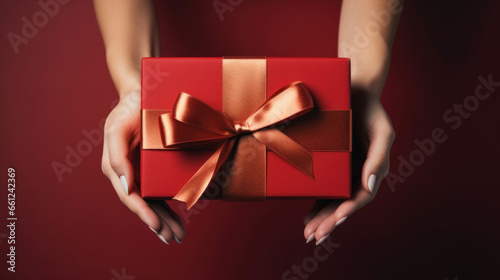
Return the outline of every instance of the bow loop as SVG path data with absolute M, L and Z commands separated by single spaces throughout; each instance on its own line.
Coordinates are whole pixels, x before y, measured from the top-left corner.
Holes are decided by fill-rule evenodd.
M 180 92 L 174 104 L 172 114 L 174 119 L 187 124 L 222 135 L 229 135 L 234 133 L 234 127 L 232 121 L 227 118 L 222 112 L 214 109 L 204 102 L 184 92 Z
M 306 175 L 313 178 L 313 157 L 312 153 L 272 126 L 294 119 L 310 111 L 315 106 L 310 93 L 302 82 L 293 82 L 281 88 L 269 98 L 252 114 L 245 120 L 231 120 L 223 113 L 214 109 L 202 101 L 184 92 L 179 93 L 174 105 L 172 113 L 160 115 L 160 121 L 163 141 L 166 148 L 175 149 L 191 148 L 226 139 L 219 148 L 188 182 L 174 198 L 186 202 L 189 209 L 200 197 L 228 157 L 234 147 L 235 138 L 247 134 L 251 134 L 270 149 Z
M 313 100 L 309 92 L 303 83 L 299 81 L 295 81 L 281 88 L 271 96 L 251 115 L 247 118 L 247 122 L 254 131 L 266 127 L 274 125 L 293 119 L 310 111 L 314 106 Z

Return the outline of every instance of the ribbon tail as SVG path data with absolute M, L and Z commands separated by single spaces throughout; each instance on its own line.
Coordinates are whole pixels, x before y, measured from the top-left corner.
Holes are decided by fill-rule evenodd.
M 205 145 L 226 139 L 232 136 L 229 135 L 208 130 L 186 123 L 181 122 L 174 118 L 172 113 L 166 113 L 159 116 L 159 120 L 163 146 L 170 149 L 180 149 L 199 148 Z
M 219 148 L 203 165 L 173 198 L 174 199 L 179 201 L 186 202 L 188 210 L 195 204 L 202 195 L 210 183 L 212 179 L 219 170 L 229 155 L 235 143 L 235 139 L 231 138 L 224 142 Z
M 253 136 L 263 143 L 274 152 L 310 178 L 314 179 L 313 164 L 313 154 L 302 146 L 286 135 L 277 129 L 265 129 L 254 132 Z

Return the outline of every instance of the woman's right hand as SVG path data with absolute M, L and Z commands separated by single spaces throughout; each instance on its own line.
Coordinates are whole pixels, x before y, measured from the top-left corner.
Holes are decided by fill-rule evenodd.
M 146 201 L 141 197 L 140 192 L 134 180 L 134 167 L 132 164 L 135 151 L 141 139 L 140 95 L 140 91 L 134 91 L 122 97 L 116 107 L 111 111 L 106 120 L 104 131 L 104 138 L 102 162 L 102 171 L 111 182 L 120 200 L 146 224 L 155 232 L 160 239 L 167 244 L 173 239 L 180 244 L 185 236 L 185 232 L 182 221 L 178 215 L 172 211 L 166 202 L 161 200 L 157 201 Z

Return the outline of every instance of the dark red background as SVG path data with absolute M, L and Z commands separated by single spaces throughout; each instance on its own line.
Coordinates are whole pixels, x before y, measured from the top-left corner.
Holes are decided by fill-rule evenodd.
M 0 232 L 0 275 L 2 279 L 117 279 L 114 274 L 124 269 L 136 279 L 281 279 L 284 272 L 314 254 L 314 245 L 304 243 L 302 219 L 313 201 L 273 201 L 249 203 L 212 202 L 198 214 L 189 217 L 184 244 L 166 246 L 121 203 L 100 170 L 101 144 L 92 147 L 91 153 L 59 182 L 51 166 L 54 161 L 65 163 L 67 145 L 74 149 L 86 139 L 81 130 L 97 129 L 118 97 L 106 68 L 104 52 L 91 1 L 70 1 L 25 44 L 21 44 L 17 55 L 7 37 L 10 31 L 21 35 L 22 17 L 32 18 L 41 9 L 35 1 L 2 1 L 0 5 L 0 62 L 1 163 Z M 327 260 L 321 263 L 308 279 L 497 279 L 500 210 L 498 199 L 500 193 L 498 129 L 499 88 L 454 130 L 443 119 L 443 113 L 474 93 L 480 75 L 500 81 L 498 28 L 500 3 L 496 1 L 414 1 L 407 1 L 394 46 L 391 69 L 382 100 L 393 121 L 397 136 L 391 155 L 392 163 L 391 172 L 396 173 L 401 157 L 407 159 L 416 148 L 414 140 L 428 138 L 434 128 L 442 128 L 449 137 L 402 183 L 396 184 L 392 190 L 384 180 L 375 201 L 351 217 L 332 234 L 331 241 L 341 244 Z M 210 1 L 177 1 L 159 4 L 163 56 L 265 55 L 270 56 L 336 56 L 337 33 L 340 1 L 244 1 L 220 21 Z M 8 272 L 6 260 L 7 248 L 7 167 L 16 168 L 16 270 L 15 274 Z

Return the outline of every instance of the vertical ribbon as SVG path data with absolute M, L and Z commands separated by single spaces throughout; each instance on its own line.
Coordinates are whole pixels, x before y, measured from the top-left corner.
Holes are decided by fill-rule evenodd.
M 267 79 L 267 62 L 265 58 L 224 58 L 222 63 L 223 71 L 223 111 L 230 119 L 239 120 L 245 120 L 253 113 L 266 101 Z M 226 164 L 225 169 L 229 170 L 233 169 L 230 176 L 223 183 L 224 190 L 222 193 L 223 199 L 254 199 L 258 198 L 263 199 L 266 195 L 266 146 L 249 133 L 238 138 L 237 148 L 240 152 L 234 153 L 234 157 Z M 252 176 L 252 180 L 248 180 L 248 176 Z

